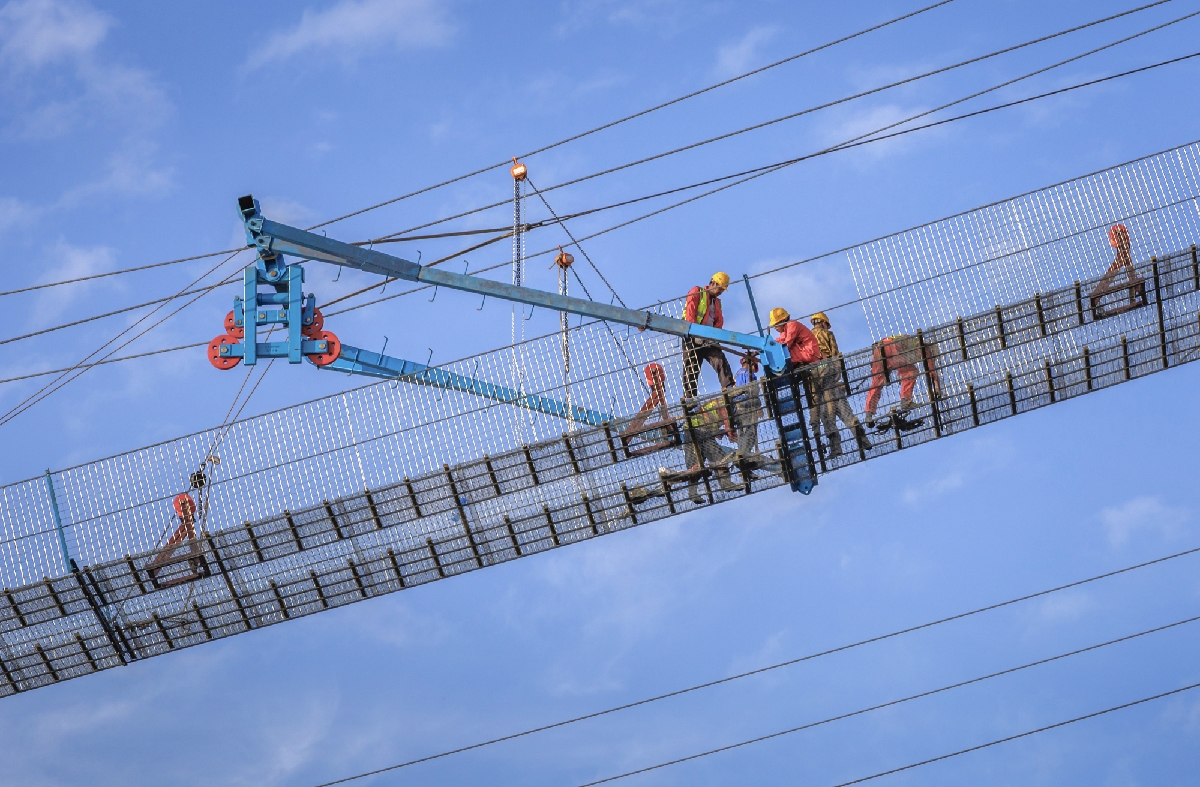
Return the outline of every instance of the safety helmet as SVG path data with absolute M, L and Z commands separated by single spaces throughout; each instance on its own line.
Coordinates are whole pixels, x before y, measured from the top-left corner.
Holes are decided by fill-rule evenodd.
M 827 324 L 832 324 L 828 317 L 824 312 L 817 312 L 811 316 L 810 321 L 814 323 L 818 320 L 822 320 Z
M 730 277 L 725 272 L 716 272 L 711 278 L 711 283 L 715 283 L 722 287 L 728 289 L 730 282 Z
M 773 328 L 781 324 L 790 320 L 790 315 L 787 310 L 781 307 L 776 307 L 771 310 L 769 316 L 769 325 Z

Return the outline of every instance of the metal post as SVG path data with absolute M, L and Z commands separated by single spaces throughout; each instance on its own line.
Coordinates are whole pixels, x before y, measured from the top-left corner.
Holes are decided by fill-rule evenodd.
M 743 274 L 744 283 L 747 290 L 749 301 L 759 335 L 764 336 L 766 335 L 757 309 L 755 300 L 748 275 Z
M 54 488 L 51 472 L 48 468 L 45 475 L 46 486 L 48 490 L 58 538 L 64 562 L 64 573 L 70 572 L 72 563 L 66 544 L 64 531 Z
M 1164 369 L 1169 368 L 1169 361 L 1168 344 L 1164 317 L 1162 289 L 1161 291 L 1159 261 L 1155 255 L 1152 259 L 1152 272 L 1155 295 L 1157 317 L 1161 349 L 1162 365 Z

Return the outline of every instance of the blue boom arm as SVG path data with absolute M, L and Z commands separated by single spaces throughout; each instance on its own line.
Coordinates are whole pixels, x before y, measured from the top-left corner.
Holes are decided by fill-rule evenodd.
M 288 255 L 340 265 L 403 280 L 439 286 L 585 316 L 679 336 L 710 340 L 758 352 L 767 368 L 776 373 L 784 372 L 788 358 L 785 349 L 770 338 L 724 330 L 650 312 L 630 309 L 508 284 L 483 278 L 425 266 L 371 249 L 366 249 L 266 219 L 261 214 L 258 202 L 251 196 L 239 198 L 239 206 L 246 229 L 248 245 L 256 247 L 260 259 L 270 260 L 280 255 Z

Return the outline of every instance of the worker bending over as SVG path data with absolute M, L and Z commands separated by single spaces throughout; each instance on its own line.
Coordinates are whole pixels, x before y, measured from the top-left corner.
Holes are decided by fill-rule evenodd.
M 729 453 L 716 442 L 724 434 L 732 442 L 737 443 L 737 437 L 726 409 L 719 399 L 709 401 L 690 414 L 685 432 L 684 450 L 689 472 L 695 473 L 689 478 L 688 495 L 692 503 L 701 504 L 705 501 L 698 492 L 700 473 L 706 461 L 711 465 L 722 491 L 735 491 L 744 488 L 730 480 Z
M 841 455 L 841 433 L 837 426 L 838 417 L 854 433 L 861 450 L 866 451 L 872 448 L 864 428 L 859 422 L 847 400 L 847 393 L 842 376 L 842 357 L 828 317 L 824 312 L 818 312 L 811 317 L 812 331 L 819 347 L 821 360 L 815 368 L 812 377 L 813 405 L 811 415 L 812 434 L 818 439 L 823 426 L 829 446 L 827 458 L 834 459 Z
M 683 360 L 683 395 L 685 399 L 694 398 L 697 394 L 701 361 L 707 361 L 717 374 L 722 389 L 734 386 L 734 376 L 724 353 L 716 343 L 685 336 L 682 340 Z M 688 293 L 685 304 L 684 317 L 686 321 L 721 329 L 723 325 L 723 316 L 719 296 L 725 292 L 730 282 L 729 276 L 723 272 L 716 272 L 707 286 L 695 286 Z
M 777 307 L 772 309 L 769 315 L 770 327 L 775 329 L 778 334 L 775 341 L 788 349 L 791 365 L 805 365 L 820 360 L 820 348 L 812 332 L 799 321 L 793 321 L 785 308 Z
M 757 378 L 760 363 L 755 352 L 749 352 L 742 356 L 739 369 L 735 376 L 736 392 L 731 398 L 734 408 L 734 418 L 737 431 L 739 459 L 744 460 L 757 452 L 758 442 L 758 424 L 762 417 L 762 405 Z
M 868 427 L 873 425 L 882 390 L 891 381 L 890 372 L 897 371 L 901 382 L 900 402 L 895 409 L 901 413 L 916 408 L 912 400 L 916 381 L 919 372 L 918 364 L 924 363 L 928 376 L 931 398 L 940 398 L 940 384 L 936 365 L 938 352 L 935 345 L 924 345 L 920 337 L 904 335 L 894 335 L 874 343 L 872 349 L 871 381 L 866 400 L 866 419 Z

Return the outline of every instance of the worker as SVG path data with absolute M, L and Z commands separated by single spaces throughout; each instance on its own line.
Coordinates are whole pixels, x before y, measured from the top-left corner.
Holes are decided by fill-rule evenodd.
M 900 402 L 894 410 L 900 414 L 914 409 L 913 396 L 916 380 L 919 373 L 918 364 L 924 363 L 928 379 L 931 398 L 936 399 L 941 397 L 940 384 L 937 368 L 937 345 L 926 345 L 919 336 L 894 335 L 874 343 L 872 347 L 871 381 L 867 396 L 865 417 L 868 427 L 873 426 L 877 409 L 883 388 L 890 383 L 890 373 L 897 370 L 901 383 Z
M 736 444 L 737 437 L 724 404 L 718 399 L 713 399 L 689 413 L 685 431 L 684 451 L 689 473 L 688 496 L 693 503 L 702 504 L 705 499 L 699 494 L 698 485 L 706 460 L 711 466 L 722 491 L 737 491 L 744 487 L 732 482 L 728 465 L 730 456 L 717 441 L 723 435 Z
M 853 431 L 861 451 L 872 449 L 864 428 L 858 420 L 848 402 L 842 372 L 842 357 L 828 317 L 823 311 L 811 316 L 812 332 L 820 348 L 821 361 L 817 364 L 812 380 L 814 402 L 811 417 L 812 433 L 818 440 L 822 426 L 828 439 L 828 459 L 834 459 L 841 455 L 841 433 L 837 426 L 838 418 Z
M 682 341 L 683 361 L 683 391 L 685 400 L 697 396 L 698 382 L 702 361 L 707 361 L 716 373 L 722 389 L 734 386 L 734 376 L 724 353 L 718 345 L 703 339 L 684 337 Z M 727 290 L 730 279 L 725 272 L 716 272 L 706 287 L 695 286 L 689 291 L 685 302 L 684 317 L 685 321 L 723 329 L 723 315 L 719 296 Z
M 734 415 L 738 438 L 738 447 L 739 459 L 744 460 L 758 451 L 758 424 L 762 417 L 762 406 L 757 379 L 759 360 L 756 353 L 749 352 L 742 356 L 739 369 L 735 376 L 735 393 L 731 397 L 735 411 Z
M 775 341 L 788 349 L 790 360 L 793 365 L 810 364 L 820 359 L 820 348 L 812 332 L 799 321 L 793 321 L 785 308 L 777 307 L 771 310 L 769 316 L 770 327 L 775 329 L 778 334 Z

